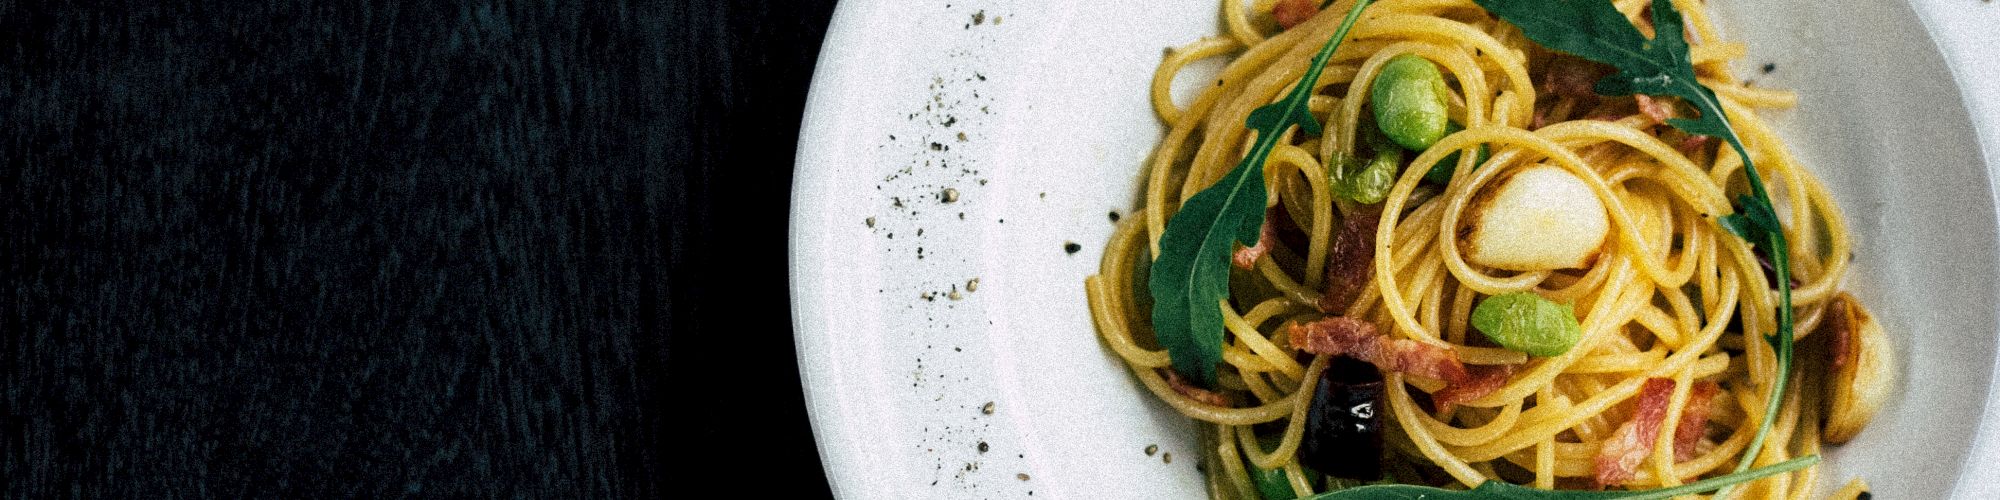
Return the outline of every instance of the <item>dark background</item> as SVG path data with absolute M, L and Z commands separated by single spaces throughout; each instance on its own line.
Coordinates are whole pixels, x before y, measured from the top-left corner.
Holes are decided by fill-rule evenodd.
M 0 497 L 659 497 L 715 486 L 726 493 L 827 492 L 802 406 L 786 303 L 786 215 L 799 112 L 832 2 L 466 2 L 80 3 L 0 2 L 0 328 Z

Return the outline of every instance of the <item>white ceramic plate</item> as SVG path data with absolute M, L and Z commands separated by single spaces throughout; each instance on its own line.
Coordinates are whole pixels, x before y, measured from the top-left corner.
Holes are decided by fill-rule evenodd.
M 817 68 L 803 128 L 793 199 L 791 270 L 799 360 L 819 448 L 834 490 L 842 498 L 1200 498 L 1194 426 L 1146 393 L 1095 337 L 1082 290 L 1118 215 L 1135 208 L 1141 163 L 1161 133 L 1143 90 L 1164 48 L 1219 32 L 1215 0 L 1073 2 L 1036 0 L 902 2 L 851 0 L 839 5 Z M 1885 498 L 1972 496 L 1994 473 L 1967 463 L 1986 453 L 1972 449 L 1993 374 L 1996 324 L 1996 221 L 1990 176 L 1951 74 L 1908 5 L 1868 0 L 1717 0 L 1721 25 L 1752 51 L 1739 75 L 1766 61 L 1778 66 L 1759 83 L 1797 89 L 1801 106 L 1774 118 L 1795 149 L 1824 178 L 1846 209 L 1858 246 L 1850 288 L 1869 302 L 1896 339 L 1901 391 L 1856 442 L 1830 450 L 1824 478 L 1866 477 Z

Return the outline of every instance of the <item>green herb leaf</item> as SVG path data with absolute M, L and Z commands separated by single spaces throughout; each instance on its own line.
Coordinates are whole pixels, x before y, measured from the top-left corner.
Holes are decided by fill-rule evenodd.
M 1223 326 L 1221 303 L 1228 295 L 1229 257 L 1235 243 L 1254 244 L 1259 236 L 1266 200 L 1262 171 L 1266 159 L 1286 130 L 1295 125 L 1308 134 L 1319 134 L 1322 130 L 1307 106 L 1312 90 L 1328 60 L 1370 0 L 1360 0 L 1348 14 L 1333 37 L 1318 52 L 1303 78 L 1283 99 L 1252 111 L 1245 124 L 1256 131 L 1256 141 L 1246 156 L 1219 181 L 1192 196 L 1168 222 L 1159 243 L 1160 253 L 1151 265 L 1149 291 L 1154 303 L 1152 317 L 1157 339 L 1166 348 L 1176 371 L 1204 386 L 1213 387 L 1221 358 Z
M 1556 303 L 1529 292 L 1517 292 L 1488 297 L 1475 308 L 1470 319 L 1472 326 L 1482 332 L 1489 339 L 1505 348 L 1540 357 L 1550 357 L 1560 355 L 1572 348 L 1581 337 L 1582 331 L 1571 306 Z
M 1764 184 L 1745 146 L 1730 124 L 1714 92 L 1698 82 L 1684 35 L 1683 18 L 1669 0 L 1653 0 L 1651 10 L 1655 36 L 1649 40 L 1607 1 L 1579 0 L 1474 0 L 1482 7 L 1521 29 L 1528 38 L 1547 47 L 1611 66 L 1618 71 L 1596 83 L 1595 92 L 1607 95 L 1644 94 L 1679 97 L 1701 113 L 1696 119 L 1673 118 L 1666 123 L 1689 133 L 1722 137 L 1741 156 L 1751 193 L 1738 199 L 1737 213 L 1719 218 L 1718 225 L 1757 246 L 1772 262 L 1780 295 L 1777 331 L 1765 335 L 1765 340 L 1773 347 L 1778 369 L 1766 400 L 1765 417 L 1736 470 L 1746 470 L 1760 452 L 1782 400 L 1781 392 L 1788 382 L 1793 348 L 1793 318 L 1788 244 Z
M 1448 490 L 1434 487 L 1410 485 L 1375 485 L 1334 491 L 1309 497 L 1305 500 L 1359 500 L 1396 499 L 1451 500 L 1466 499 L 1561 500 L 1648 500 L 1672 498 L 1676 496 L 1703 493 L 1778 474 L 1799 470 L 1817 463 L 1820 459 L 1814 454 L 1756 469 L 1729 474 L 1676 487 L 1634 491 L 1544 490 L 1490 480 L 1471 490 Z

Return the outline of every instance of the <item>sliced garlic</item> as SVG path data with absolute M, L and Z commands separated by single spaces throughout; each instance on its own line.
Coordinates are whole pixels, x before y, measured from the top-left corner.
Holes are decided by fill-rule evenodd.
M 1604 206 L 1585 181 L 1556 165 L 1537 164 L 1512 173 L 1474 201 L 1469 236 L 1460 243 L 1473 264 L 1510 271 L 1531 271 L 1585 267 L 1594 261 L 1609 232 L 1609 223 Z
M 1824 441 L 1837 444 L 1850 440 L 1865 426 L 1887 398 L 1892 388 L 1894 376 L 1894 364 L 1886 335 L 1877 320 L 1851 295 L 1843 291 L 1827 305 L 1822 325 L 1817 333 L 1828 336 L 1830 372 L 1826 395 L 1826 423 L 1823 436 Z

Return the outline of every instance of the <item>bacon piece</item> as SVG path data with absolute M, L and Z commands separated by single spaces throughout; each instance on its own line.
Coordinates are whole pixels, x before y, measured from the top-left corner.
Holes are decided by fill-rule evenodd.
M 1845 302 L 1851 298 L 1849 294 L 1842 292 L 1823 307 L 1822 320 L 1817 333 L 1828 338 L 1830 366 L 1837 369 L 1850 362 L 1855 356 L 1853 337 L 1855 326 L 1849 323 L 1850 316 L 1846 312 L 1849 307 Z
M 1663 99 L 1659 99 L 1643 94 L 1634 94 L 1635 103 L 1640 111 L 1657 123 L 1665 123 L 1667 119 L 1675 117 L 1676 113 L 1670 102 Z
M 1221 394 L 1193 385 L 1172 369 L 1163 370 L 1166 374 L 1166 380 L 1172 389 L 1184 396 L 1209 405 L 1221 407 L 1229 407 L 1228 399 Z
M 1604 441 L 1595 459 L 1593 471 L 1597 485 L 1604 486 L 1622 484 L 1634 478 L 1636 469 L 1652 448 L 1662 425 L 1675 383 L 1671 379 L 1659 378 L 1650 378 L 1643 385 L 1637 398 L 1635 410 L 1632 418 L 1616 429 L 1613 434 Z
M 1289 29 L 1305 22 L 1318 13 L 1318 7 L 1313 0 L 1279 0 L 1273 7 L 1272 15 L 1283 29 Z
M 1572 56 L 1558 54 L 1549 60 L 1547 73 L 1542 83 L 1542 91 L 1563 97 L 1571 97 L 1579 100 L 1579 109 L 1587 108 L 1595 105 L 1597 96 L 1594 89 L 1596 82 L 1612 73 L 1611 67 Z
M 1691 389 L 1688 401 L 1684 407 L 1675 431 L 1674 449 L 1676 463 L 1694 458 L 1696 445 L 1706 432 L 1712 399 L 1719 391 L 1719 385 L 1712 381 L 1703 381 L 1695 384 Z
M 1704 150 L 1714 143 L 1715 138 L 1712 136 L 1690 134 L 1680 140 L 1676 146 L 1679 151 L 1691 155 Z
M 1390 338 L 1379 334 L 1373 324 L 1352 318 L 1333 316 L 1309 323 L 1290 325 L 1288 334 L 1291 346 L 1310 353 L 1326 355 L 1343 355 L 1373 364 L 1383 370 L 1410 374 L 1444 381 L 1448 384 L 1466 383 L 1470 376 L 1454 350 L 1409 339 Z
M 1239 248 L 1232 256 L 1232 262 L 1238 268 L 1248 270 L 1253 269 L 1257 261 L 1269 252 L 1277 236 L 1275 227 L 1272 223 L 1274 209 L 1268 209 L 1260 230 L 1260 235 L 1256 244 L 1252 246 Z
M 1432 401 L 1441 409 L 1447 409 L 1452 405 L 1477 399 L 1483 397 L 1504 386 L 1519 365 L 1467 365 L 1468 379 L 1462 382 L 1452 383 L 1431 395 Z
M 1375 251 L 1375 239 L 1380 220 L 1380 210 L 1378 206 L 1367 206 L 1355 213 L 1345 215 L 1331 245 L 1326 273 L 1326 288 L 1317 305 L 1322 312 L 1337 314 L 1344 313 L 1362 293 L 1372 280 Z

